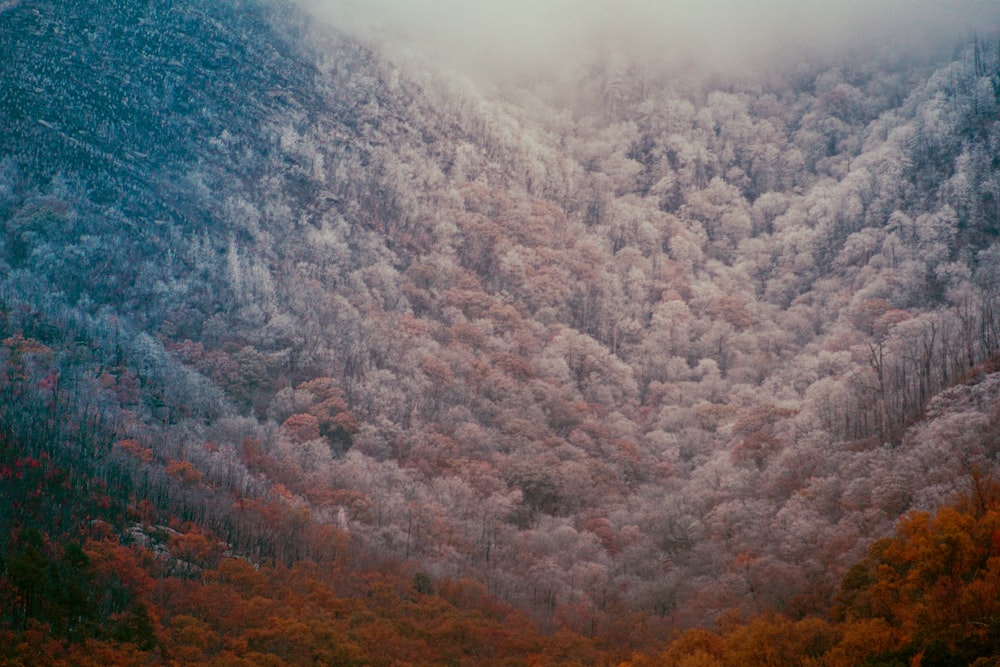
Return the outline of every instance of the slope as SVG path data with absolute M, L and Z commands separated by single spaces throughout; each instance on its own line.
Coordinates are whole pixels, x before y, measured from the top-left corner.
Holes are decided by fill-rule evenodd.
M 127 486 L 123 501 L 199 522 L 248 559 L 289 564 L 324 553 L 323 531 L 345 534 L 374 558 L 414 562 L 435 578 L 472 576 L 549 628 L 614 633 L 629 609 L 648 614 L 653 632 L 711 622 L 722 609 L 809 611 L 822 606 L 849 565 L 907 509 L 941 504 L 962 483 L 951 466 L 926 466 L 904 435 L 933 396 L 997 353 L 997 62 L 978 41 L 934 66 L 885 61 L 836 67 L 814 63 L 744 81 L 714 81 L 610 59 L 580 70 L 571 104 L 526 89 L 484 93 L 473 83 L 388 59 L 276 2 L 106 4 L 101 14 L 88 4 L 21 1 L 0 12 L 4 58 L 2 234 L 3 429 L 9 440 L 92 466 L 99 479 Z M 949 436 L 962 456 L 992 470 L 995 452 Z M 247 513 L 232 494 L 270 509 Z

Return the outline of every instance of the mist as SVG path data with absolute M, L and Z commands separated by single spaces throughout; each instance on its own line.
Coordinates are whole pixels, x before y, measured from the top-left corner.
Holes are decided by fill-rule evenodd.
M 957 39 L 969 39 L 974 30 L 987 39 L 993 39 L 1000 24 L 1000 3 L 982 0 L 814 0 L 767 0 L 751 3 L 734 0 L 545 0 L 299 0 L 321 19 L 400 54 L 412 50 L 471 75 L 503 76 L 552 75 L 572 65 L 610 54 L 641 59 L 648 65 L 691 66 L 730 69 L 851 55 L 863 58 L 876 52 L 928 57 L 935 51 L 953 48 Z

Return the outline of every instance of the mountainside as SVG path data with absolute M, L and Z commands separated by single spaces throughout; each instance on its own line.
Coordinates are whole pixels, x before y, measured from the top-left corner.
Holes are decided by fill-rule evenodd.
M 160 557 L 171 576 L 212 581 L 237 561 L 277 570 L 333 561 L 346 572 L 371 565 L 428 595 L 439 582 L 452 601 L 498 598 L 490 617 L 603 640 L 624 654 L 724 616 L 776 611 L 796 618 L 827 611 L 845 575 L 908 511 L 935 511 L 981 477 L 998 477 L 997 356 L 1000 352 L 1000 51 L 979 39 L 962 40 L 933 62 L 892 58 L 779 66 L 752 76 L 713 76 L 605 55 L 582 62 L 568 82 L 491 87 L 389 56 L 278 1 L 18 2 L 0 4 L 0 427 L 0 478 L 32 481 L 0 491 L 0 599 L 9 602 L 0 629 L 23 633 L 47 608 L 22 567 L 31 549 L 66 568 L 80 548 L 94 561 L 96 536 Z M 201 538 L 209 554 L 192 558 L 164 528 Z M 123 595 L 102 607 L 105 618 L 142 617 Z M 349 575 L 323 581 L 340 595 Z M 517 650 L 541 652 L 535 634 Z

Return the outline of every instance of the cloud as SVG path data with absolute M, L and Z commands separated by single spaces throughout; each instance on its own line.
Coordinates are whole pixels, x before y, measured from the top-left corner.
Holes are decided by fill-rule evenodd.
M 959 36 L 969 37 L 974 29 L 992 38 L 1000 22 L 1000 3 L 989 0 L 702 0 L 299 0 L 319 16 L 333 24 L 389 46 L 415 48 L 471 73 L 546 73 L 602 53 L 613 52 L 641 58 L 653 63 L 699 62 L 712 66 L 731 66 L 770 58 L 792 60 L 805 56 L 824 57 L 881 48 L 918 52 L 945 45 Z

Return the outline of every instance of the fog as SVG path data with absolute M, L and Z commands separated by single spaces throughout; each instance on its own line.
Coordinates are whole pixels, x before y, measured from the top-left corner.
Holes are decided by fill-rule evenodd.
M 769 61 L 775 63 L 848 54 L 863 57 L 874 49 L 921 56 L 931 49 L 950 48 L 956 37 L 969 37 L 974 30 L 992 39 L 997 26 L 1000 3 L 983 0 L 764 0 L 757 2 L 734 0 L 501 0 L 299 0 L 314 13 L 338 27 L 400 52 L 413 49 L 471 74 L 513 75 L 554 73 L 568 65 L 610 53 L 641 58 L 648 63 L 703 65 L 716 68 L 729 68 Z

